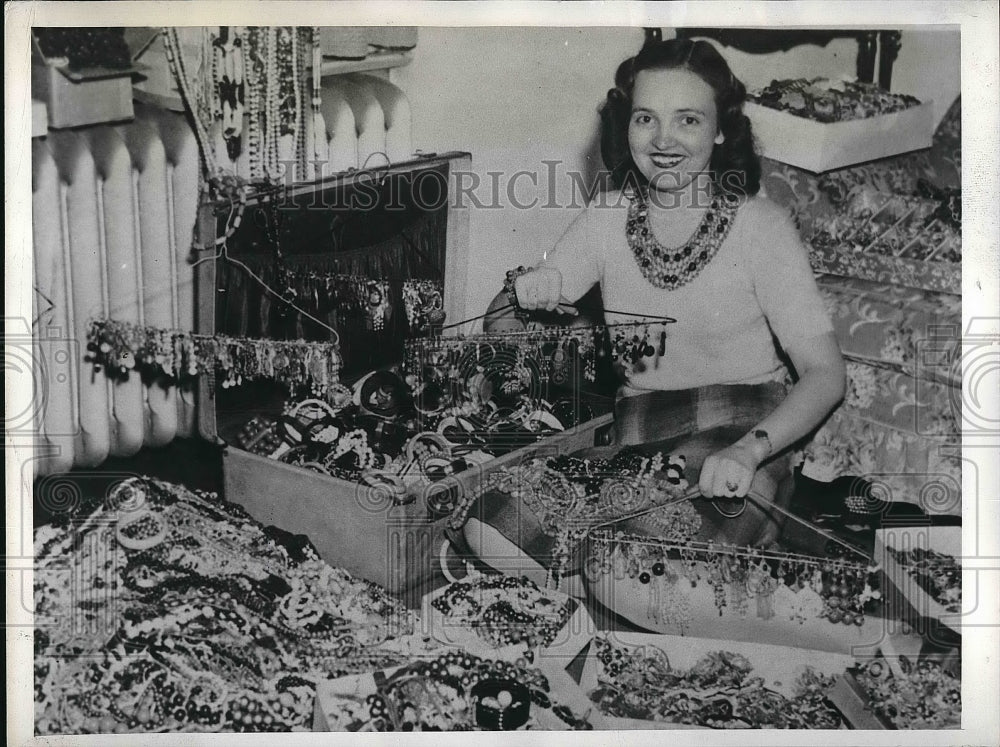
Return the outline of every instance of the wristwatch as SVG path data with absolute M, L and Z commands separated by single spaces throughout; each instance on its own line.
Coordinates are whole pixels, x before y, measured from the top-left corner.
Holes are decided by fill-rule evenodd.
M 773 453 L 773 446 L 769 435 L 766 430 L 760 429 L 755 429 L 750 434 L 753 438 L 755 447 L 759 448 L 762 455 L 759 460 L 762 461 L 768 457 Z

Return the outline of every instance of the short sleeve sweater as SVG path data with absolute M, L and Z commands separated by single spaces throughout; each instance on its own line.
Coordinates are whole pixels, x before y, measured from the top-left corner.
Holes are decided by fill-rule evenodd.
M 786 374 L 773 338 L 786 350 L 799 341 L 833 330 L 796 228 L 785 211 L 761 196 L 751 197 L 740 206 L 729 233 L 717 253 L 695 279 L 674 290 L 659 289 L 643 276 L 625 234 L 629 199 L 618 191 L 600 197 L 578 215 L 554 248 L 547 255 L 542 265 L 559 269 L 563 278 L 563 295 L 574 302 L 595 283 L 600 283 L 605 308 L 625 314 L 606 314 L 608 323 L 629 320 L 629 313 L 670 316 L 678 322 L 650 329 L 666 331 L 666 355 L 642 359 L 629 373 L 622 395 L 634 395 L 646 390 L 678 390 L 717 384 L 751 384 L 783 380 Z

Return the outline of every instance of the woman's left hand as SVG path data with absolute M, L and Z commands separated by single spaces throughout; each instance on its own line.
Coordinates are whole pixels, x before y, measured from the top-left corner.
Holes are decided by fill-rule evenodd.
M 752 448 L 740 443 L 736 443 L 706 458 L 703 464 L 699 481 L 699 485 L 702 495 L 707 498 L 722 497 L 742 497 L 747 495 L 760 462 L 758 456 Z

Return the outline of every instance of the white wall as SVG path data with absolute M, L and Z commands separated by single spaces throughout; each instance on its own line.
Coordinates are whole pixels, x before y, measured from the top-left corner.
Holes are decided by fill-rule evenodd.
M 471 270 L 469 284 L 469 309 L 484 309 L 502 285 L 505 270 L 520 264 L 533 264 L 553 245 L 574 215 L 572 209 L 514 209 L 506 193 L 511 175 L 524 169 L 538 174 L 537 189 L 521 176 L 514 198 L 524 204 L 536 197 L 545 205 L 549 181 L 544 160 L 558 159 L 565 164 L 560 171 L 592 172 L 601 165 L 597 143 L 598 109 L 612 83 L 616 66 L 642 46 L 642 29 L 469 28 L 459 29 L 421 28 L 413 63 L 393 72 L 393 81 L 408 94 L 413 112 L 413 145 L 426 151 L 464 150 L 471 152 L 473 169 L 489 184 L 488 172 L 503 172 L 498 199 L 492 201 L 493 189 L 476 191 L 486 205 L 498 204 L 502 207 L 470 210 Z M 556 179 L 557 199 L 569 201 L 570 187 L 567 178 Z
M 550 187 L 544 160 L 561 161 L 553 193 L 560 204 L 568 204 L 572 189 L 566 171 L 592 174 L 601 167 L 598 140 L 598 108 L 611 85 L 617 64 L 640 48 L 644 34 L 639 28 L 421 28 L 413 63 L 392 73 L 393 80 L 408 94 L 413 110 L 413 146 L 426 151 L 466 150 L 472 153 L 473 171 L 488 185 L 488 172 L 501 172 L 500 193 L 494 202 L 492 189 L 477 190 L 482 201 L 501 208 L 471 209 L 469 309 L 484 309 L 499 288 L 507 268 L 535 262 L 553 245 L 576 212 L 570 209 L 514 209 L 506 193 L 509 177 L 522 169 L 538 174 L 538 187 L 531 186 L 523 176 L 514 197 L 524 203 L 537 196 L 544 205 Z M 927 29 L 903 30 L 902 45 L 893 73 L 892 88 L 935 101 L 936 123 L 959 93 L 960 57 L 958 30 Z M 853 40 L 836 40 L 825 47 L 811 46 L 765 56 L 724 51 L 735 72 L 750 88 L 765 85 L 775 78 L 854 75 L 857 49 Z
M 957 27 L 940 26 L 915 29 L 903 29 L 901 37 L 901 48 L 893 69 L 891 90 L 910 93 L 922 100 L 934 101 L 935 127 L 939 123 L 961 91 L 961 56 L 960 33 Z

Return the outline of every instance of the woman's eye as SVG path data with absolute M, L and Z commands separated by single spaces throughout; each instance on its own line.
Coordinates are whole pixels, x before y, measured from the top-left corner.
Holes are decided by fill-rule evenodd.
M 652 122 L 652 117 L 647 114 L 639 114 L 634 117 L 634 123 L 642 125 L 648 124 Z
M 696 117 L 688 115 L 684 117 L 683 122 L 687 125 L 696 125 L 701 121 Z

